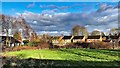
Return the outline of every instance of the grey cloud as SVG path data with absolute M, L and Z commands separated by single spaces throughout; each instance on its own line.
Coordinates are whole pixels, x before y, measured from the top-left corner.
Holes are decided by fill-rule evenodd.
M 53 8 L 54 9 L 59 7 L 55 5 L 54 5 L 40 5 L 40 8 Z
M 37 33 L 40 34 L 44 34 L 57 35 L 63 35 L 61 34 L 66 35 L 70 35 L 70 32 L 66 31 L 41 31 Z
M 82 6 L 79 4 L 74 4 L 70 6 L 59 6 L 51 4 L 52 5 L 40 5 L 40 8 L 44 8 L 48 9 L 46 8 L 56 9 L 65 10 L 71 8 L 73 8 L 77 6 Z
M 53 35 L 54 34 L 60 35 L 61 34 L 66 34 L 66 35 L 70 34 L 71 30 L 74 25 L 78 25 L 87 26 L 86 28 L 90 31 L 88 32 L 94 31 L 92 30 L 97 29 L 102 30 L 106 32 L 107 30 L 111 28 L 118 27 L 118 17 L 117 19 L 118 15 L 118 9 L 116 8 L 110 8 L 108 9 L 100 12 L 96 11 L 93 11 L 89 13 L 56 13 L 58 12 L 50 14 L 48 13 L 40 13 L 40 14 L 27 11 L 23 13 L 22 12 L 22 16 L 26 19 L 33 29 L 35 29 L 36 32 L 41 34 L 43 31 L 43 33 L 47 33 L 47 32 Z M 103 9 L 101 8 L 108 7 L 105 5 L 99 8 Z M 38 23 L 33 22 L 35 21 Z M 56 31 L 58 32 L 55 32 Z
M 45 14 L 52 14 L 58 12 L 58 9 L 54 9 L 52 10 L 43 10 L 42 13 Z

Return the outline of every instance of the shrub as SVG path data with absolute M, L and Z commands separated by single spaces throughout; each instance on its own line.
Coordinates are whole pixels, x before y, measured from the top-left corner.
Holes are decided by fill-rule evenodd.
M 81 42 L 72 43 L 64 46 L 67 48 L 85 48 L 98 49 L 111 49 L 112 47 L 112 43 L 108 42 L 103 42 L 99 41 L 97 42 L 93 42 L 89 43 L 85 42 L 81 43 Z
M 29 40 L 25 40 L 22 42 L 26 45 L 28 42 L 29 44 Z
M 77 42 L 72 45 L 74 45 L 78 48 L 87 48 L 89 43 L 82 42 L 84 43 L 80 42 Z
M 39 39 L 35 39 L 26 44 L 29 46 L 38 46 L 40 42 L 40 40 Z
M 57 45 L 53 45 L 53 48 L 56 49 L 60 48 L 61 47 Z
M 88 48 L 89 48 L 93 49 L 98 48 L 95 44 L 95 42 L 94 44 L 93 42 L 89 44 Z
M 39 43 L 37 46 L 38 49 L 46 49 L 47 47 L 47 50 L 50 46 L 50 44 L 46 43 Z
M 96 49 L 111 49 L 112 48 L 112 44 L 109 42 L 102 42 L 98 41 L 100 42 L 93 42 L 88 45 L 89 48 Z
M 80 48 L 80 45 L 78 44 L 71 43 L 67 45 L 65 45 L 65 48 Z
M 26 45 L 31 46 L 38 46 L 39 44 L 39 42 L 30 42 Z

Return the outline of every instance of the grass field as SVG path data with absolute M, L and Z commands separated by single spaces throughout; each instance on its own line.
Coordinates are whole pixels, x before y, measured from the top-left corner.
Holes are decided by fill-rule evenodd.
M 119 58 L 120 54 L 119 50 L 105 50 L 89 49 L 53 49 L 51 50 L 48 49 L 44 50 L 24 50 L 20 51 L 8 52 L 3 53 L 4 56 L 15 56 L 20 59 L 22 60 L 24 59 L 28 59 L 30 58 L 40 60 L 51 60 L 55 62 L 54 66 L 55 64 L 60 65 L 61 65 L 61 66 L 66 64 L 67 65 L 74 65 L 78 66 L 76 65 L 87 66 L 85 65 L 90 66 L 107 66 L 105 65 L 110 66 L 119 66 L 118 63 L 119 65 L 120 57 Z

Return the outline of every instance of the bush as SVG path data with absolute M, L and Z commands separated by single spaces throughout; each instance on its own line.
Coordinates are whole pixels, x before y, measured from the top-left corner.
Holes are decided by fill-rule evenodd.
M 80 45 L 71 43 L 67 45 L 65 45 L 65 48 L 79 48 L 79 46 Z
M 30 42 L 28 41 L 30 40 L 25 40 L 23 41 L 24 45 L 25 45 Z
M 40 40 L 39 39 L 35 39 L 26 44 L 29 46 L 38 46 L 40 42 Z
M 85 48 L 98 49 L 112 49 L 112 43 L 108 42 L 103 42 L 99 41 L 97 42 L 93 42 L 89 43 L 85 42 L 81 43 L 82 42 L 77 42 L 72 44 L 72 43 L 64 46 L 66 47 L 64 48 Z
M 102 42 L 98 41 L 100 42 L 93 42 L 88 45 L 89 48 L 96 49 L 111 49 L 112 48 L 112 44 L 109 42 Z
M 37 42 L 30 42 L 26 44 L 29 46 L 38 46 L 39 43 Z
M 38 49 L 49 49 L 50 48 L 50 44 L 46 43 L 39 43 L 37 46 Z
M 95 43 L 90 43 L 88 47 L 89 48 L 94 49 L 98 49 L 98 46 L 95 45 Z
M 74 45 L 78 48 L 87 48 L 89 44 L 89 43 L 82 42 L 84 43 L 80 42 L 77 42 L 72 45 Z
M 60 46 L 58 45 L 53 45 L 53 48 L 56 49 L 60 48 Z

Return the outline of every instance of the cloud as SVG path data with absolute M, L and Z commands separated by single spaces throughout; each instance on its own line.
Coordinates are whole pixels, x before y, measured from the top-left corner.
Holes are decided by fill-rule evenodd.
M 56 12 L 53 10 L 46 10 L 41 13 L 35 13 L 27 11 L 25 11 L 22 15 L 27 21 L 36 32 L 40 34 L 48 33 L 52 35 L 61 35 L 59 34 L 69 35 L 73 26 L 76 25 L 80 25 L 85 26 L 88 30 L 90 32 L 96 29 L 102 31 L 107 32 L 109 28 L 110 29 L 113 28 L 118 27 L 118 8 L 113 8 L 115 7 L 105 9 L 110 5 L 103 4 L 105 5 L 101 5 L 99 9 L 96 11 L 92 11 L 89 13 L 70 13 L 72 12 L 60 13 Z M 50 6 L 54 8 L 56 6 Z M 20 15 L 19 13 L 16 14 Z M 99 11 L 101 12 L 98 12 Z
M 97 12 L 101 12 L 105 11 L 109 9 L 113 9 L 114 7 L 111 5 L 106 4 L 108 3 L 100 3 L 99 6 L 99 10 L 98 8 Z
M 33 24 L 37 24 L 37 21 L 33 21 Z
M 52 10 L 43 10 L 42 13 L 45 14 L 52 14 L 58 12 L 58 9 L 54 9 Z
M 99 29 L 94 29 L 94 30 L 99 31 L 104 31 Z
M 22 14 L 18 12 L 16 14 L 19 16 Z
M 40 34 L 44 34 L 57 35 L 63 35 L 61 34 L 66 35 L 70 35 L 70 32 L 64 31 L 41 31 L 37 33 Z
M 57 9 L 59 8 L 59 6 L 53 5 L 40 5 L 40 8 L 46 8 Z
M 79 6 L 82 6 L 79 4 L 75 4 L 68 6 L 59 6 L 51 4 L 52 5 L 40 5 L 40 8 L 48 9 L 46 8 L 52 9 L 56 9 L 63 10 L 67 10 L 67 9 Z
M 27 7 L 27 8 L 31 8 L 35 6 L 35 3 L 31 3 L 33 4 L 29 4 Z

